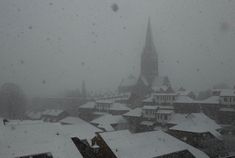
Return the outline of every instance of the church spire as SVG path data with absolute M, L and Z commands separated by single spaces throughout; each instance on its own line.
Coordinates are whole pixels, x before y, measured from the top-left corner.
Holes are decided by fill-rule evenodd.
M 148 23 L 146 36 L 145 43 L 145 48 L 149 50 L 155 50 L 155 48 L 152 35 L 151 22 L 150 17 L 148 17 Z M 152 51 L 147 51 L 150 52 Z
M 152 85 L 152 84 L 156 77 L 158 77 L 158 56 L 155 47 L 152 35 L 152 32 L 150 18 L 148 18 L 148 22 L 146 35 L 145 44 L 141 57 L 141 76 L 145 78 L 147 80 L 148 84 L 148 85 Z

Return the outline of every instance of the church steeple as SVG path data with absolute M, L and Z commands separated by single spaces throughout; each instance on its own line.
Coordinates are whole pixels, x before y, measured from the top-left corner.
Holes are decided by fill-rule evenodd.
M 149 85 L 152 85 L 153 82 L 156 76 L 157 78 L 158 74 L 158 58 L 154 43 L 152 35 L 152 32 L 150 19 L 149 17 L 148 22 L 146 36 L 144 49 L 143 50 L 141 58 L 141 77 L 144 77 L 147 81 Z
M 147 30 L 145 42 L 145 48 L 150 49 L 155 49 L 154 43 L 153 40 L 152 34 L 151 23 L 150 18 L 149 16 L 148 21 Z M 150 51 L 149 52 L 150 54 Z

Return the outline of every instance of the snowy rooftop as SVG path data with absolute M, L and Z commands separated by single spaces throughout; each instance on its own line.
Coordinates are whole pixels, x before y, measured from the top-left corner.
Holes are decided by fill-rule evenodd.
M 64 134 L 60 127 L 60 124 L 46 123 L 38 122 L 38 121 L 30 123 L 28 120 L 26 124 L 24 121 L 18 121 L 18 123 L 14 122 L 12 125 L 10 121 L 6 126 L 1 126 L 0 145 L 0 157 L 6 158 L 19 157 L 29 155 L 33 155 L 43 153 L 52 153 L 53 157 L 60 158 L 82 158 L 82 156 L 75 146 L 72 141 L 68 136 Z
M 102 128 L 106 130 L 104 131 L 112 131 L 114 130 L 112 126 L 110 125 L 122 123 L 127 123 L 127 121 L 123 116 L 119 115 L 114 115 L 108 114 L 106 115 L 105 115 L 91 121 L 91 123 L 96 124 L 97 124 L 99 128 Z
M 191 98 L 187 96 L 177 96 L 175 103 L 197 103 L 197 101 L 196 101 Z
M 87 122 L 79 118 L 73 117 L 68 117 L 60 121 L 63 124 L 68 124 L 66 125 L 62 125 L 61 127 L 66 135 L 70 136 L 71 137 L 77 137 L 83 140 L 85 139 L 89 141 L 90 140 L 94 137 L 96 132 L 100 132 L 103 131 L 99 129 Z
M 141 117 L 142 113 L 142 108 L 136 108 L 134 109 L 133 109 L 123 115 L 124 116 L 126 116 L 129 117 L 127 116 L 132 117 Z
M 141 101 L 147 103 L 149 102 L 152 103 L 154 98 L 152 97 L 154 96 L 151 96 L 147 98 Z
M 200 113 L 190 113 L 192 114 L 184 115 L 180 116 L 179 114 L 175 116 L 173 116 L 171 120 L 176 123 L 178 124 L 174 126 L 169 129 L 189 132 L 196 133 L 204 133 L 208 132 L 215 136 L 215 137 L 220 138 L 220 134 L 216 131 L 222 127 L 216 123 L 216 122 L 205 115 L 206 114 Z M 177 118 L 178 120 L 176 121 L 175 119 Z
M 96 104 L 95 102 L 88 102 L 84 104 L 79 107 L 79 108 L 88 109 L 94 109 Z
M 222 91 L 221 89 L 220 96 L 224 97 L 225 96 L 235 96 L 235 90 L 231 89 L 223 89 Z
M 129 106 L 128 108 L 126 104 L 117 103 L 113 103 L 110 108 L 110 110 L 114 110 L 119 111 L 117 110 L 124 111 L 129 111 L 130 110 Z
M 220 103 L 219 98 L 219 96 L 212 96 L 204 100 L 198 101 L 199 102 L 203 104 L 219 104 Z
M 43 110 L 42 115 L 57 116 L 64 112 L 64 110 L 56 109 L 49 109 L 44 111 Z
M 165 155 L 171 153 L 187 150 L 192 153 L 195 157 L 196 158 L 209 158 L 206 154 L 195 148 L 161 131 L 144 132 L 144 133 L 131 134 L 128 130 L 122 130 L 124 131 L 120 131 L 110 132 L 100 133 L 100 135 L 106 143 L 110 148 L 117 158 L 135 158 L 139 157 L 146 158 L 159 157 L 157 156 Z
M 41 112 L 36 112 L 30 111 L 26 113 L 27 117 L 30 119 L 36 119 L 34 120 L 39 119 L 40 119 L 42 114 Z

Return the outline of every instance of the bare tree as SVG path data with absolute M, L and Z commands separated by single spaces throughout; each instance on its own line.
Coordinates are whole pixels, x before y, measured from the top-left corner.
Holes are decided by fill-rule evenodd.
M 3 84 L 0 90 L 0 115 L 3 117 L 11 119 L 21 119 L 25 116 L 24 115 L 26 104 L 26 99 L 24 94 L 20 87 L 16 84 L 12 83 L 6 83 L 4 84 Z

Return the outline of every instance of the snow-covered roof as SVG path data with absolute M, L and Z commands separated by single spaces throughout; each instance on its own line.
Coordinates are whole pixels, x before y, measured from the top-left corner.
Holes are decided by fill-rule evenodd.
M 18 121 L 20 122 L 11 124 L 11 122 L 2 128 L 1 129 L 0 142 L 4 142 L 0 144 L 0 157 L 6 158 L 19 157 L 23 156 L 39 154 L 44 153 L 51 153 L 53 157 L 60 158 L 82 158 L 82 156 L 72 141 L 68 136 L 64 134 L 60 127 L 60 124 L 50 123 L 37 122 L 35 123 L 31 122 L 24 123 L 24 121 Z
M 123 115 L 123 116 L 132 117 L 141 117 L 142 113 L 142 108 L 137 108 L 133 109 Z
M 43 111 L 42 114 L 43 115 L 55 116 L 59 116 L 60 114 L 64 112 L 64 110 L 58 109 L 50 109 Z
M 61 127 L 66 135 L 70 136 L 71 137 L 77 137 L 82 140 L 86 140 L 85 139 L 89 141 L 90 140 L 94 137 L 96 132 L 100 132 L 103 131 L 99 129 L 87 122 L 79 118 L 72 117 L 68 117 L 60 121 L 62 124 L 66 124 L 67 125 L 62 125 Z
M 222 127 L 216 123 L 216 122 L 205 115 L 206 114 L 200 113 L 193 113 L 186 115 L 182 115 L 180 119 L 182 120 L 178 120 L 178 121 L 177 125 L 174 126 L 169 129 L 173 130 L 184 131 L 188 132 L 197 133 L 204 133 L 208 132 L 217 137 L 218 139 L 220 136 L 220 134 L 216 131 Z M 173 116 L 171 120 L 175 119 L 174 118 L 174 116 Z M 183 116 L 185 117 L 182 117 Z M 180 121 L 182 122 L 179 122 Z
M 179 140 L 174 137 L 167 134 L 162 131 L 156 131 L 140 133 L 132 134 L 128 131 L 126 130 L 122 130 L 124 131 L 120 131 L 110 132 L 100 133 L 100 135 L 115 155 L 118 158 L 135 158 L 139 157 L 144 158 L 151 158 L 160 156 L 176 152 L 187 150 L 196 158 L 209 158 L 206 154 L 199 150 Z
M 103 128 L 106 131 L 112 131 L 114 130 L 112 126 L 110 125 L 122 123 L 127 123 L 127 121 L 123 116 L 119 115 L 114 115 L 108 114 L 106 115 L 105 115 L 91 121 L 91 123 L 96 124 L 97 124 L 99 128 Z
M 212 96 L 208 98 L 197 102 L 200 102 L 202 104 L 215 104 L 215 105 L 220 103 L 219 98 L 220 100 L 219 96 Z
M 220 96 L 222 97 L 231 96 L 235 97 L 235 90 L 233 89 L 223 89 L 222 91 L 221 89 Z
M 196 101 L 191 98 L 187 96 L 177 96 L 175 102 L 176 103 L 197 103 L 197 101 Z
M 38 120 L 41 118 L 42 113 L 41 112 L 37 112 L 29 111 L 30 112 L 26 112 L 26 114 L 29 119 Z
M 168 122 L 169 124 L 173 124 L 176 125 L 184 121 L 185 121 L 186 118 L 185 117 L 189 114 L 175 113 L 171 116 L 171 118 Z
M 130 110 L 129 106 L 128 108 L 126 104 L 116 103 L 112 103 L 114 104 L 111 104 L 110 110 L 123 111 L 129 111 Z
M 142 102 L 149 103 L 149 102 L 152 103 L 154 99 L 153 95 L 151 95 L 151 96 L 143 100 L 142 101 Z
M 80 106 L 79 108 L 86 109 L 94 109 L 96 104 L 97 103 L 90 101 L 92 102 L 88 102 Z

